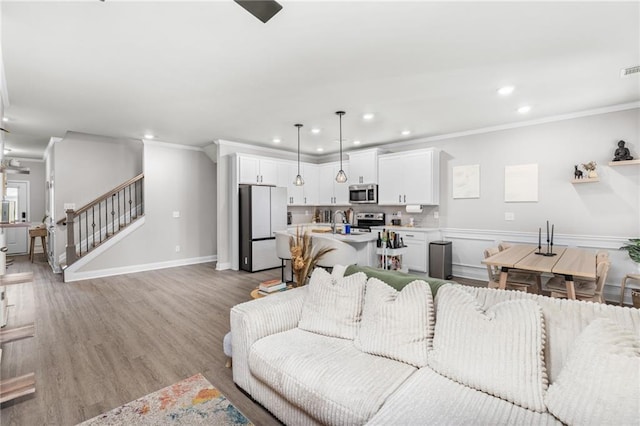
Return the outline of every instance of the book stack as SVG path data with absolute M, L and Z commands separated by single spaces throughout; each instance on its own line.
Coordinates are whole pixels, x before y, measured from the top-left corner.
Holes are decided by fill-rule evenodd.
M 258 293 L 262 295 L 268 295 L 279 291 L 283 291 L 287 289 L 286 283 L 285 283 L 278 279 L 261 282 L 258 289 Z

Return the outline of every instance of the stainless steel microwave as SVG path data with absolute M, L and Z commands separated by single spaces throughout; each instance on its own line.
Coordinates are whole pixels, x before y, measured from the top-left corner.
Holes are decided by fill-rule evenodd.
M 378 184 L 360 184 L 358 185 L 349 185 L 349 200 L 351 204 L 378 204 Z

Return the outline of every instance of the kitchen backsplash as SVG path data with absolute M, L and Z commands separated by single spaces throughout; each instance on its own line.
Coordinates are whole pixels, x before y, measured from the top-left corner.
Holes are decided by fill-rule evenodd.
M 391 219 L 400 218 L 403 226 L 409 225 L 409 218 L 414 218 L 414 226 L 419 227 L 436 228 L 440 227 L 440 220 L 433 217 L 434 213 L 439 211 L 438 206 L 423 206 L 423 213 L 407 213 L 404 207 L 400 206 L 385 206 L 371 205 L 361 206 L 351 206 L 355 213 L 364 212 L 371 213 L 384 212 L 387 224 L 391 224 Z M 291 213 L 292 219 L 292 224 L 309 223 L 313 221 L 315 210 L 330 210 L 334 212 L 338 210 L 346 211 L 349 207 L 324 206 L 318 207 L 290 206 L 287 210 Z M 396 215 L 400 212 L 400 216 Z

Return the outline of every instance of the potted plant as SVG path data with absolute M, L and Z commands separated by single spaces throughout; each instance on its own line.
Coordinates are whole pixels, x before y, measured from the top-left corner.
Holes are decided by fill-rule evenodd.
M 296 230 L 296 237 L 291 236 L 290 240 L 291 262 L 293 271 L 296 277 L 296 287 L 305 285 L 308 278 L 311 272 L 315 267 L 317 263 L 325 254 L 335 250 L 334 248 L 325 247 L 314 251 L 312 245 L 312 239 L 308 230 L 301 234 L 299 226 Z
M 640 264 L 640 238 L 631 238 L 628 243 L 621 247 L 620 249 L 628 252 L 630 258 L 637 263 Z M 631 293 L 633 306 L 640 309 L 640 290 L 632 289 Z

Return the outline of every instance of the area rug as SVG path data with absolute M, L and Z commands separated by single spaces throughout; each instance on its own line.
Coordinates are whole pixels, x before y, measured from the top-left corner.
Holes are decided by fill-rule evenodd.
M 81 425 L 166 425 L 253 425 L 250 421 L 231 404 L 222 393 L 218 390 L 200 374 L 191 377 L 119 407 L 81 423 Z

